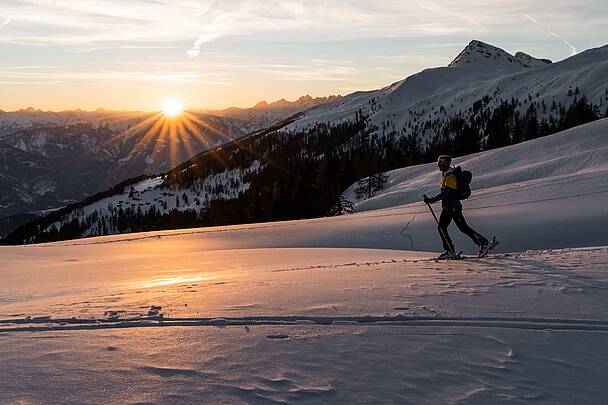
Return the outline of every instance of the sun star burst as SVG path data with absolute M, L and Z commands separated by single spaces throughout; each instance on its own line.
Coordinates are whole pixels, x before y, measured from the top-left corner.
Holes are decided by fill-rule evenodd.
M 183 106 L 178 100 L 172 99 L 165 102 L 163 110 L 165 115 L 169 117 L 175 117 L 181 114 L 183 109 Z

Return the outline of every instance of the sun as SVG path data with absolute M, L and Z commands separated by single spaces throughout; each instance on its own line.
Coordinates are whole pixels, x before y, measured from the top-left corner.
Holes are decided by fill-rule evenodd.
M 171 117 L 175 117 L 181 114 L 183 109 L 183 106 L 178 100 L 172 99 L 165 101 L 163 111 L 166 116 Z

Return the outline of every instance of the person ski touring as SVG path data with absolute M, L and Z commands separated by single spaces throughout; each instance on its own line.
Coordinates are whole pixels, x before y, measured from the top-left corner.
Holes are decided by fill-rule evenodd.
M 438 230 L 442 240 L 445 252 L 440 255 L 437 259 L 455 259 L 459 257 L 456 253 L 453 243 L 448 232 L 448 227 L 453 220 L 460 231 L 470 237 L 479 248 L 479 258 L 484 256 L 498 243 L 494 240 L 491 242 L 486 238 L 471 228 L 466 222 L 462 212 L 463 207 L 460 198 L 468 198 L 470 191 L 467 184 L 459 184 L 459 177 L 462 183 L 461 168 L 455 168 L 451 166 L 452 158 L 447 155 L 441 155 L 438 159 L 437 163 L 438 167 L 442 174 L 440 193 L 434 197 L 430 198 L 424 195 L 423 200 L 429 207 L 434 214 L 430 205 L 441 200 L 442 204 L 442 210 L 438 222 Z

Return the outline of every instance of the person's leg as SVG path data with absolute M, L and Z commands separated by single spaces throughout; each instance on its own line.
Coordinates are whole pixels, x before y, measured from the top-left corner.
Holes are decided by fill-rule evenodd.
M 483 236 L 471 228 L 466 222 L 461 210 L 455 210 L 453 213 L 453 218 L 455 223 L 461 232 L 467 235 L 479 246 L 487 244 L 488 240 Z
M 448 227 L 452 220 L 452 211 L 448 209 L 443 209 L 441 213 L 439 221 L 438 230 L 442 240 L 444 250 L 454 252 L 454 246 L 450 237 L 448 233 Z

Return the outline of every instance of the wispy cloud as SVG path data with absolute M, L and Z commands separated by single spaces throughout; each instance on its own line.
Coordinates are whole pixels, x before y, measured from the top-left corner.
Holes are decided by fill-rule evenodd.
M 577 49 L 568 41 L 550 29 L 544 26 L 535 18 L 528 14 L 524 13 L 522 13 L 523 16 L 535 24 L 539 26 L 545 30 L 548 34 L 561 40 L 564 44 L 570 48 L 570 52 L 572 56 L 577 54 Z
M 12 81 L 23 83 L 38 83 L 56 81 L 98 81 L 111 83 L 130 82 L 150 82 L 158 84 L 185 85 L 195 84 L 212 85 L 220 85 L 229 86 L 234 84 L 210 74 L 205 74 L 194 71 L 157 71 L 143 70 L 139 71 L 133 70 L 126 71 L 114 70 L 84 71 L 78 71 L 42 66 L 0 66 L 0 80 L 7 82 Z
M 48 65 L 22 65 L 2 66 L 0 64 L 0 71 L 5 70 L 21 70 L 42 69 L 51 69 L 56 68 L 56 66 Z
M 13 30 L 0 36 L 0 41 L 24 44 L 54 44 L 96 49 L 101 45 L 136 45 L 184 42 L 191 44 L 183 50 L 191 57 L 199 56 L 203 46 L 226 37 L 242 36 L 246 37 L 261 36 L 271 40 L 290 39 L 295 41 L 310 40 L 373 38 L 392 38 L 416 35 L 425 36 L 449 35 L 473 27 L 482 28 L 482 21 L 489 21 L 487 12 L 469 13 L 435 2 L 420 1 L 413 3 L 395 0 L 346 2 L 335 0 L 268 0 L 264 1 L 244 0 L 216 1 L 208 0 L 170 0 L 114 2 L 103 0 L 76 0 L 51 2 L 47 0 L 14 0 L 7 5 L 0 6 L 1 12 L 20 24 Z
M 223 0 L 132 0 L 119 2 L 107 0 L 81 0 L 59 1 L 37 0 L 13 0 L 0 6 L 0 13 L 7 18 L 0 25 L 5 28 L 11 22 L 16 22 L 11 30 L 3 30 L 0 41 L 23 44 L 52 44 L 79 47 L 86 51 L 119 47 L 172 46 L 180 46 L 190 58 L 199 57 L 203 46 L 228 37 L 262 38 L 276 42 L 282 40 L 305 41 L 345 40 L 379 38 L 408 38 L 449 37 L 457 34 L 469 38 L 497 29 L 516 28 L 516 24 L 508 10 L 525 9 L 529 2 L 524 0 L 498 0 L 490 4 L 485 0 L 431 0 L 404 2 L 400 0 L 363 0 L 348 2 L 340 0 Z M 554 15 L 560 16 L 560 10 L 568 5 L 564 0 L 555 0 Z M 574 52 L 575 48 L 553 30 L 543 27 L 549 34 L 562 40 Z M 542 24 L 528 13 L 526 18 L 536 24 Z M 598 0 L 584 0 L 584 3 L 594 3 Z

